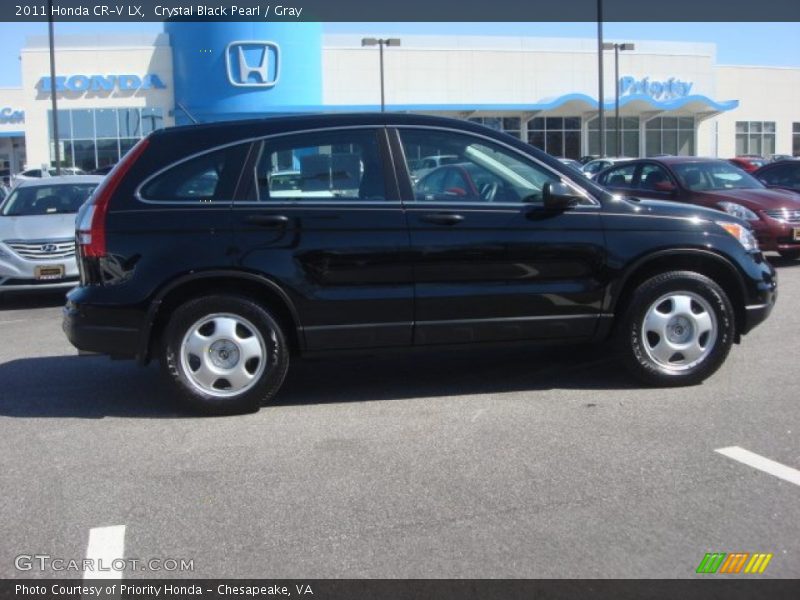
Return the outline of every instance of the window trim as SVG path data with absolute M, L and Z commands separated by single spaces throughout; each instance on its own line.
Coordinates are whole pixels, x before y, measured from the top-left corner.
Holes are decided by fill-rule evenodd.
M 237 142 L 225 144 L 205 151 L 198 152 L 173 163 L 157 171 L 148 177 L 135 188 L 133 195 L 137 201 L 147 204 L 152 204 L 186 206 L 222 206 L 232 203 L 238 191 L 241 182 L 242 170 L 235 177 L 236 181 L 230 198 L 217 200 L 211 199 L 201 200 L 171 199 L 167 200 L 157 199 L 150 199 L 143 197 L 142 190 L 152 181 L 173 168 L 193 160 L 217 151 L 240 145 L 245 145 L 249 146 L 245 151 L 245 164 L 247 161 L 252 151 L 252 142 L 248 141 L 237 141 Z
M 272 201 L 268 202 L 239 199 L 241 185 L 247 169 L 251 167 L 251 162 L 257 153 L 253 151 L 257 143 L 273 138 L 340 130 L 374 129 L 378 134 L 381 130 L 386 132 L 387 128 L 385 124 L 331 126 L 307 129 L 287 131 L 245 138 L 207 148 L 182 158 L 169 164 L 150 175 L 135 188 L 133 195 L 137 201 L 146 204 L 188 206 L 222 206 L 228 202 L 232 207 L 245 206 L 259 206 L 267 208 L 274 206 L 310 206 L 310 202 L 299 202 L 294 200 Z M 231 199 L 223 201 L 190 201 L 147 199 L 142 197 L 141 190 L 153 179 L 170 169 L 181 164 L 210 153 L 241 144 L 250 144 L 249 149 L 238 178 L 238 182 Z M 400 205 L 399 195 L 397 199 L 388 199 L 381 201 L 372 201 L 358 202 L 358 206 L 385 206 L 393 204 Z M 339 204 L 352 204 L 353 200 L 315 200 L 314 203 L 328 206 Z M 384 169 L 394 170 L 392 166 L 386 166 L 385 161 L 392 162 L 392 157 L 387 155 L 384 159 Z M 392 180 L 386 182 L 392 187 L 393 194 L 397 194 L 397 187 Z M 383 147 L 386 137 L 385 133 L 378 140 L 379 148 Z
M 337 127 L 333 126 L 314 130 L 292 131 L 266 136 L 261 136 L 252 142 L 250 154 L 247 158 L 240 176 L 234 199 L 234 206 L 258 206 L 266 208 L 273 206 L 289 206 L 296 207 L 316 205 L 328 206 L 332 205 L 375 206 L 399 205 L 400 201 L 390 148 L 388 144 L 385 125 L 378 124 L 374 125 Z M 248 191 L 255 182 L 247 175 L 251 170 L 255 170 L 267 139 L 283 137 L 287 138 L 306 134 L 344 130 L 370 129 L 374 131 L 378 148 L 379 158 L 384 176 L 384 185 L 387 196 L 384 200 L 365 200 L 350 198 L 340 198 L 328 199 L 320 198 L 296 199 L 290 198 L 263 200 L 250 200 L 242 198 L 242 193 Z

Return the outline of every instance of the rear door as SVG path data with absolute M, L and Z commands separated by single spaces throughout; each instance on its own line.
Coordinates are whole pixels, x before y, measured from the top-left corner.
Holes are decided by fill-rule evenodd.
M 409 345 L 412 341 L 413 287 L 408 232 L 387 147 L 384 127 L 354 127 L 322 130 L 269 137 L 254 143 L 233 213 L 239 267 L 271 278 L 288 292 L 298 312 L 308 349 L 313 350 Z
M 562 179 L 558 173 L 508 147 L 481 136 L 451 130 L 407 127 L 392 131 L 395 155 L 412 160 L 425 155 L 456 155 L 459 160 L 445 168 L 470 179 L 454 187 L 454 180 L 443 176 L 440 189 L 406 171 L 405 161 L 400 160 L 398 180 L 409 223 L 415 275 L 415 343 L 422 344 L 561 338 L 588 338 L 594 333 L 600 313 L 603 290 L 604 240 L 597 202 L 588 197 L 582 205 L 564 212 L 545 211 L 542 201 L 542 185 Z M 464 187 L 478 193 L 461 193 Z

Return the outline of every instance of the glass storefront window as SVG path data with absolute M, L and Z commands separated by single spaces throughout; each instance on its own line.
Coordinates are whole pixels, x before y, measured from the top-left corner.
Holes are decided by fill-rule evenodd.
M 118 139 L 104 139 L 96 141 L 97 155 L 97 167 L 101 167 L 115 164 L 119 159 Z
M 619 138 L 623 148 L 617 148 L 617 121 L 615 117 L 605 117 L 605 155 L 611 157 L 639 157 L 639 117 L 620 117 Z M 589 132 L 589 154 L 599 154 L 600 147 L 599 138 L 600 123 L 599 118 L 595 118 L 588 122 Z
M 117 114 L 115 109 L 97 109 L 95 112 L 96 138 L 110 138 L 117 139 L 118 137 L 117 124 Z
M 77 110 L 72 110 L 72 137 L 75 139 L 93 139 L 95 136 L 94 119 L 93 110 L 89 109 L 79 109 Z
M 581 117 L 536 117 L 528 121 L 527 142 L 553 156 L 577 159 L 581 156 Z
M 72 137 L 71 132 L 71 111 L 63 110 L 58 110 L 58 135 L 60 139 L 69 139 Z M 52 120 L 52 111 L 48 111 L 48 132 L 52 138 L 53 125 Z
M 518 117 L 474 117 L 467 120 L 489 127 L 498 131 L 502 131 L 517 138 L 520 138 L 521 124 L 521 119 Z
M 800 122 L 794 122 L 792 129 L 792 151 L 794 156 L 796 157 L 800 156 Z
M 118 109 L 119 134 L 120 138 L 142 137 L 141 122 L 141 118 L 139 109 L 134 109 L 128 108 L 126 109 Z
M 115 163 L 140 139 L 154 130 L 164 126 L 164 113 L 160 107 L 138 108 L 63 109 L 58 112 L 59 149 L 63 149 L 62 156 L 62 166 L 75 167 L 88 171 Z M 54 162 L 54 146 L 52 142 L 52 111 L 47 115 L 50 120 L 51 162 Z
M 78 139 L 72 141 L 74 152 L 74 166 L 85 171 L 90 171 L 96 168 L 96 161 L 95 144 L 94 140 L 76 140 Z
M 735 142 L 737 155 L 742 155 L 751 154 L 763 156 L 773 154 L 775 150 L 775 133 L 776 129 L 775 122 L 771 121 L 738 121 L 736 124 L 736 135 Z
M 695 125 L 693 117 L 660 117 L 649 120 L 646 124 L 646 135 L 645 146 L 646 156 L 654 156 L 659 154 L 680 155 L 686 155 L 690 156 L 695 154 Z
M 142 108 L 141 113 L 142 135 L 147 135 L 155 130 L 163 127 L 163 117 L 161 109 L 155 108 Z

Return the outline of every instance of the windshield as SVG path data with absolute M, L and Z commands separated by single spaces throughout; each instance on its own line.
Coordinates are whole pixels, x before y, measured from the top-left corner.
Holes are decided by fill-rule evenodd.
M 96 187 L 97 183 L 84 183 L 82 184 L 63 184 L 28 186 L 17 188 L 13 190 L 3 204 L 1 212 L 3 216 L 28 216 L 52 214 L 63 214 L 76 213 L 80 207 Z
M 764 187 L 758 180 L 737 167 L 723 161 L 711 161 L 697 163 L 693 162 L 682 164 L 675 164 L 672 169 L 685 187 L 693 191 L 707 191 L 737 189 L 760 189 Z

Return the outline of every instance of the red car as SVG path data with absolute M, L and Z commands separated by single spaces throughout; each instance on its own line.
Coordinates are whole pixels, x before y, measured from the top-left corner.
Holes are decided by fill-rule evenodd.
M 753 156 L 740 156 L 729 159 L 727 161 L 749 173 L 751 173 L 770 162 L 765 158 Z
M 682 156 L 635 160 L 606 169 L 595 177 L 595 181 L 617 194 L 691 203 L 717 209 L 749 222 L 762 250 L 779 252 L 785 258 L 800 259 L 800 195 L 787 190 L 767 187 L 754 177 L 722 159 L 690 157 Z

